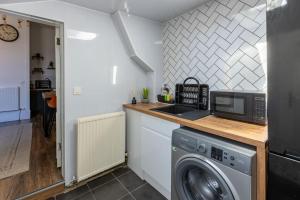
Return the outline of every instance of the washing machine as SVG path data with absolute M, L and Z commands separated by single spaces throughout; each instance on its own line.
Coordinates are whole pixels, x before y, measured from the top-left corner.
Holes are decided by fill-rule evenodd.
M 252 147 L 231 141 L 202 132 L 187 128 L 181 128 L 173 131 L 172 140 L 172 185 L 171 192 L 172 200 L 256 200 L 256 151 Z

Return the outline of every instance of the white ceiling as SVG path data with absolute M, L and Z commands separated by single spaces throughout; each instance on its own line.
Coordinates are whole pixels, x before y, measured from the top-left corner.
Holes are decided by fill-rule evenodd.
M 0 4 L 5 3 L 16 3 L 29 2 L 38 1 L 42 1 L 40 0 L 0 0 Z
M 160 21 L 165 21 L 175 17 L 198 6 L 208 0 L 87 0 L 61 0 L 83 6 L 89 8 L 111 13 L 112 13 L 119 9 L 122 10 L 126 10 L 126 6 L 130 13 L 150 19 Z
M 60 0 L 67 2 L 75 4 L 92 9 L 110 13 L 112 13 L 119 9 L 122 10 L 129 11 L 129 13 L 150 19 L 158 21 L 165 21 L 169 19 L 173 18 L 200 5 L 209 0 Z M 37 0 L 0 0 L 0 3 L 12 3 L 34 1 L 39 1 Z

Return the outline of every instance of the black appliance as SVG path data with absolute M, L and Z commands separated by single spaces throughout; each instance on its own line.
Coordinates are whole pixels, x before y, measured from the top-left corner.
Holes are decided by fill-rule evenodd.
M 211 91 L 210 96 L 210 104 L 211 114 L 221 117 L 253 123 L 265 125 L 267 123 L 266 110 L 266 97 L 265 93 L 255 92 L 256 93 L 243 91 L 242 92 L 234 91 Z
M 51 81 L 49 80 L 36 80 L 35 83 L 35 88 L 38 89 L 51 89 Z
M 268 66 L 268 107 L 269 141 L 268 179 L 268 200 L 300 200 L 300 105 L 300 14 L 300 0 L 283 0 L 281 1 L 269 0 L 267 12 L 267 46 L 268 56 L 267 60 Z

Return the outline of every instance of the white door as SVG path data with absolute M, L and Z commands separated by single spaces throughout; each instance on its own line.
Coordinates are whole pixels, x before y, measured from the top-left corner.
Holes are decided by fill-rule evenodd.
M 62 167 L 62 135 L 61 116 L 61 111 L 62 93 L 63 95 L 61 88 L 61 56 L 60 31 L 60 27 L 56 27 L 55 34 L 55 57 L 56 77 L 56 87 L 57 103 L 56 122 L 56 151 L 57 167 Z
M 141 150 L 142 156 L 141 154 L 142 162 L 142 168 L 148 175 L 163 187 L 166 191 L 171 192 L 171 139 L 157 132 L 144 127 L 142 127 L 142 137 L 141 144 L 142 152 Z

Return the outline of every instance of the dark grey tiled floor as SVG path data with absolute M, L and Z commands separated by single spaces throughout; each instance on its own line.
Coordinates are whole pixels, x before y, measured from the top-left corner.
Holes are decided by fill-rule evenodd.
M 68 193 L 62 194 L 53 199 L 60 200 L 167 200 L 162 195 L 151 186 L 147 183 L 139 178 L 136 174 L 126 167 L 124 167 L 104 176 L 91 181 L 84 185 Z

